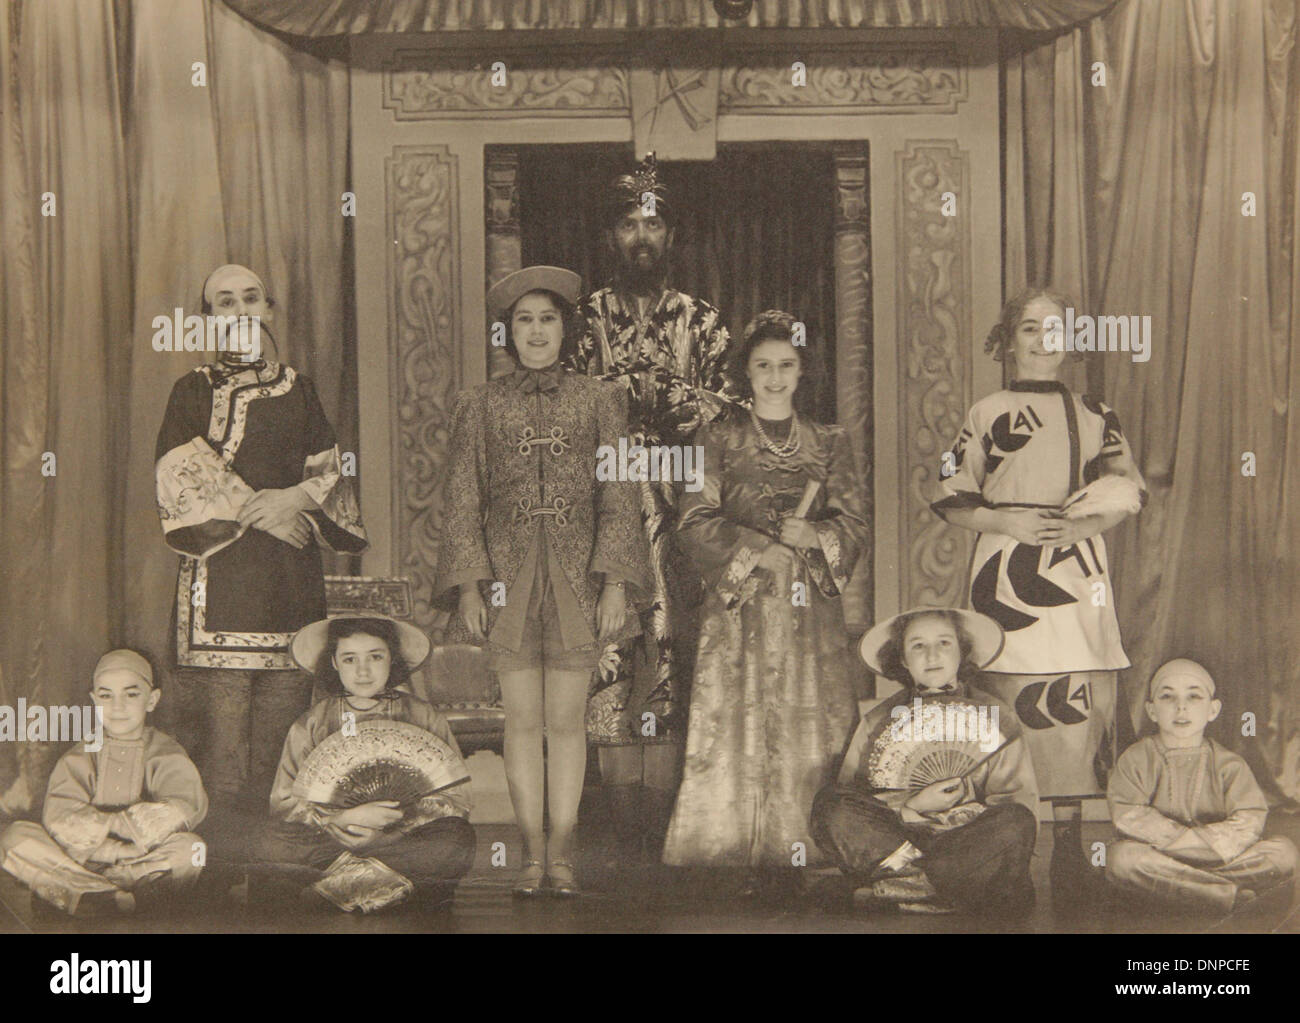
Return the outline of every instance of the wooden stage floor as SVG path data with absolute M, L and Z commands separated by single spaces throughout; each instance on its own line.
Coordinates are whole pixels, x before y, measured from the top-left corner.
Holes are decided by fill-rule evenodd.
M 1032 868 L 1038 897 L 1034 912 L 1018 923 L 959 915 L 923 915 L 867 911 L 845 900 L 832 901 L 812 895 L 749 903 L 721 897 L 717 876 L 659 868 L 602 877 L 595 866 L 588 863 L 582 873 L 587 890 L 577 899 L 515 899 L 510 891 L 514 870 L 490 866 L 492 844 L 500 840 L 517 849 L 518 834 L 511 824 L 478 825 L 478 851 L 474 868 L 458 887 L 452 907 L 439 913 L 400 908 L 371 915 L 240 905 L 229 892 L 241 876 L 236 869 L 216 866 L 205 872 L 206 881 L 189 906 L 169 913 L 79 921 L 51 912 L 33 912 L 30 894 L 6 874 L 0 873 L 0 932 L 74 934 L 145 933 L 795 933 L 1194 933 L 1300 933 L 1300 906 L 1266 899 L 1267 905 L 1226 920 L 1170 916 L 1134 910 L 1123 898 L 1108 905 L 1103 899 L 1073 915 L 1054 910 L 1047 880 L 1052 848 L 1052 826 L 1042 826 Z M 1111 837 L 1109 824 L 1085 824 L 1084 845 Z M 835 871 L 817 871 L 811 881 L 815 892 L 821 879 L 835 877 Z

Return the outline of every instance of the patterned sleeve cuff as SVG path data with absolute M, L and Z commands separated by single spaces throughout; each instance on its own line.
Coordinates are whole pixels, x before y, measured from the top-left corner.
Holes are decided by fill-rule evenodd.
M 437 793 L 420 798 L 408 812 L 401 824 L 402 831 L 408 831 L 427 823 L 447 817 L 467 817 L 467 812 L 456 805 L 449 799 Z
M 174 833 L 183 829 L 187 822 L 186 814 L 178 808 L 166 802 L 137 803 L 123 811 L 122 816 L 133 841 L 143 848 L 152 849 Z
M 174 551 L 192 557 L 205 558 L 234 542 L 246 531 L 239 523 L 239 511 L 254 492 L 217 454 L 204 438 L 195 438 L 167 452 L 158 460 L 155 468 L 156 498 L 165 540 Z
M 369 545 L 351 479 L 343 476 L 340 452 L 336 446 L 308 457 L 304 464 L 304 479 L 298 486 L 318 505 L 307 514 L 318 542 L 340 553 L 359 553 Z
M 88 860 L 110 835 L 110 815 L 88 805 L 47 824 L 52 836 L 68 853 L 73 859 L 83 863 Z
M 841 595 L 848 588 L 849 578 L 845 573 L 838 532 L 828 523 L 813 523 L 821 546 L 800 551 L 814 581 L 825 596 L 832 597 Z
M 981 494 L 974 492 L 964 491 L 946 496 L 939 500 L 932 503 L 930 507 L 937 514 L 941 514 L 946 511 L 991 507 Z

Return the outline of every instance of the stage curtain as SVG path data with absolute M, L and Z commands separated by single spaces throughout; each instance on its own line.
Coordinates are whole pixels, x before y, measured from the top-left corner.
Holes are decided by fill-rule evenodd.
M 1124 353 L 1084 355 L 1090 387 L 1116 408 L 1151 490 L 1146 510 L 1108 536 L 1120 622 L 1133 666 L 1124 676 L 1131 726 L 1142 728 L 1145 685 L 1158 665 L 1173 657 L 1193 657 L 1216 677 L 1224 709 L 1211 734 L 1242 752 L 1277 796 L 1300 797 L 1300 355 L 1300 261 L 1296 259 L 1300 86 L 1295 4 L 1286 0 L 1125 0 L 1102 18 L 1049 40 L 1004 39 L 1007 122 L 1007 292 L 1029 280 L 1054 281 L 1076 295 L 1086 313 L 1152 317 L 1151 361 L 1136 364 Z
M 313 377 L 346 449 L 356 450 L 355 355 L 346 221 L 340 212 L 347 171 L 347 67 L 321 47 L 292 47 L 210 0 L 27 0 L 6 6 L 1 54 L 3 146 L 3 350 L 0 356 L 0 415 L 4 424 L 3 553 L 5 573 L 0 703 L 84 703 L 97 656 L 115 645 L 129 645 L 147 654 L 166 693 L 170 664 L 169 626 L 177 558 L 162 542 L 153 492 L 154 442 L 171 386 L 202 357 L 152 350 L 153 317 L 196 312 L 201 281 L 220 262 L 244 262 L 260 272 L 277 301 L 275 334 L 283 358 Z M 55 747 L 0 743 L 0 814 L 27 812 L 39 802 Z M 40 195 L 56 192 L 57 217 L 40 216 Z M 57 476 L 40 475 L 45 451 L 56 456 Z
M 123 348 L 130 331 L 129 247 L 113 4 L 108 0 L 53 0 L 6 5 L 2 16 L 1 161 L 4 187 L 0 212 L 5 249 L 0 294 L 4 341 L 0 348 L 0 385 L 3 456 L 0 514 L 4 584 L 0 606 L 3 660 L 0 666 L 0 703 L 14 708 L 18 696 L 43 705 L 87 702 L 91 666 L 109 641 L 109 609 L 117 567 L 108 555 L 116 508 L 113 459 L 119 449 L 111 388 L 121 385 Z M 42 743 L 0 742 L 0 807 L 28 802 L 57 751 Z

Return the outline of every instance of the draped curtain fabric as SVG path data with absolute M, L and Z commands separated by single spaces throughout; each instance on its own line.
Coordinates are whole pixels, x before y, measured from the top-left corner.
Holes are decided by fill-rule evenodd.
M 283 358 L 313 377 L 346 449 L 356 450 L 354 341 L 342 200 L 347 171 L 347 68 L 322 47 L 290 46 L 209 0 L 22 0 L 6 5 L 0 24 L 0 218 L 6 250 L 0 265 L 0 421 L 3 425 L 0 545 L 5 583 L 0 594 L 0 704 L 85 704 L 97 656 L 114 645 L 129 645 L 147 653 L 164 688 L 170 663 L 169 624 L 177 561 L 161 540 L 153 492 L 154 441 L 172 383 L 201 357 L 152 350 L 153 317 L 195 312 L 202 278 L 220 262 L 245 262 L 261 273 L 277 302 L 275 335 Z M 52 760 L 62 749 L 49 744 L 0 742 L 0 815 L 26 812 L 39 802 Z M 41 217 L 41 195 L 54 192 L 57 216 Z M 194 62 L 202 62 L 207 85 L 194 84 Z
M 1086 313 L 1152 317 L 1151 361 L 1138 365 L 1126 353 L 1085 354 L 1087 383 L 1116 408 L 1150 487 L 1150 502 L 1140 515 L 1115 531 L 1111 550 L 1119 616 L 1133 667 L 1124 675 L 1132 726 L 1142 727 L 1145 684 L 1159 664 L 1178 655 L 1199 660 L 1215 676 L 1224 708 L 1213 732 L 1244 755 L 1277 796 L 1300 797 L 1300 360 L 1294 348 L 1300 322 L 1300 260 L 1296 259 L 1300 84 L 1294 0 L 1125 0 L 1105 16 L 1050 40 L 1005 39 L 1008 293 L 1027 280 L 1053 281 L 1073 293 Z M 1098 61 L 1105 67 L 1105 85 L 1093 84 Z
M 13 707 L 19 695 L 36 704 L 85 702 L 93 660 L 108 642 L 113 565 L 108 553 L 113 514 L 115 436 L 111 388 L 121 381 L 119 354 L 130 331 L 130 288 L 124 159 L 111 2 L 52 1 L 6 5 L 2 14 L 0 156 L 4 186 L 0 212 L 5 250 L 0 280 L 4 343 L 0 348 L 0 385 L 3 455 L 0 494 L 0 559 L 6 579 L 0 599 L 0 703 Z M 37 791 L 51 757 L 48 745 L 0 741 L 0 798 L 26 805 Z
M 1002 26 L 1038 30 L 1074 25 L 1107 9 L 1115 0 L 938 0 L 756 0 L 746 18 L 725 21 L 716 13 L 711 0 L 385 0 L 334 0 L 326 5 L 317 0 L 224 0 L 232 8 L 262 27 L 296 35 L 322 36 L 384 32 L 446 32 L 450 31 L 671 29 L 732 27 L 767 28 L 929 28 Z
M 834 353 L 834 184 L 830 151 L 813 147 L 723 145 L 713 162 L 659 164 L 669 202 L 677 218 L 668 285 L 716 304 L 733 338 L 739 339 L 746 324 L 758 311 L 783 308 L 803 321 L 825 370 L 818 392 L 806 406 L 821 421 L 835 422 Z M 620 146 L 527 146 L 520 150 L 519 202 L 523 264 L 544 263 L 569 267 L 580 273 L 587 290 L 611 284 L 614 262 L 603 241 L 602 205 L 610 181 L 633 165 L 632 154 Z

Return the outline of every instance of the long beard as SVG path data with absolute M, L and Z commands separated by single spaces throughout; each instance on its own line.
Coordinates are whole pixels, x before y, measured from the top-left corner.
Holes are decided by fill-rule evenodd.
M 666 253 L 647 267 L 640 266 L 635 260 L 620 260 L 618 271 L 618 279 L 625 289 L 634 293 L 643 294 L 662 290 L 667 275 L 667 258 Z

